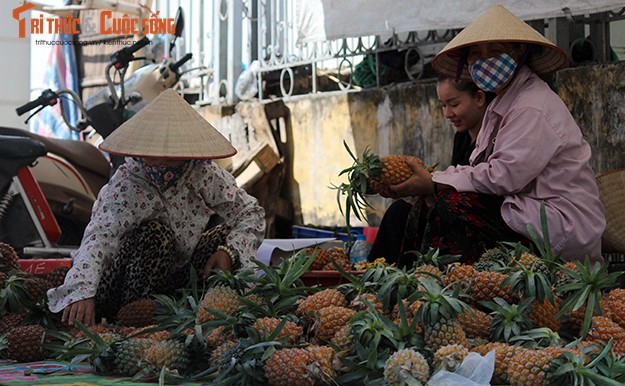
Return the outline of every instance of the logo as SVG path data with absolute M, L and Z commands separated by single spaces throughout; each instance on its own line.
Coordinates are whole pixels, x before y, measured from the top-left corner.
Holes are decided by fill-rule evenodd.
M 112 10 L 101 10 L 98 18 L 88 17 L 81 21 L 80 18 L 69 15 L 62 17 L 52 17 L 44 18 L 44 14 L 33 15 L 28 29 L 31 35 L 42 34 L 78 34 L 82 32 L 90 34 L 110 34 L 120 36 L 156 34 L 173 34 L 175 30 L 175 18 L 159 18 L 160 10 L 150 14 L 150 16 L 141 18 L 124 14 L 120 17 L 114 17 Z M 13 10 L 12 15 L 14 19 L 18 21 L 19 30 L 18 34 L 19 38 L 25 38 L 27 30 L 26 18 L 20 18 L 20 15 L 35 8 L 34 3 L 26 2 Z
M 22 5 L 18 7 L 13 9 L 12 16 L 14 19 L 18 20 L 19 28 L 19 38 L 25 38 L 26 34 L 26 20 L 23 18 L 19 18 L 20 14 L 24 12 L 28 11 L 34 8 L 34 4 L 30 3 L 31 2 L 27 2 Z

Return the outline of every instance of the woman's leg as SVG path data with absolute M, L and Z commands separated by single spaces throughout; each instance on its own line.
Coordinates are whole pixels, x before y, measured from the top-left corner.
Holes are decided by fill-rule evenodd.
M 177 259 L 176 244 L 173 232 L 170 228 L 157 221 L 150 221 L 140 225 L 135 231 L 123 237 L 119 251 L 113 259 L 112 264 L 104 270 L 95 298 L 96 304 L 96 315 L 112 321 L 121 307 L 133 301 L 146 298 L 157 293 L 163 293 L 174 272 L 173 268 Z
M 478 260 L 485 250 L 497 246 L 497 242 L 522 242 L 529 245 L 529 240 L 511 229 L 505 222 L 500 213 L 503 197 L 483 194 L 469 193 L 460 193 L 453 190 L 447 190 L 436 195 L 435 201 L 428 214 L 421 251 L 425 253 L 430 247 L 438 248 L 441 254 L 457 254 L 462 255 L 462 263 L 472 263 Z

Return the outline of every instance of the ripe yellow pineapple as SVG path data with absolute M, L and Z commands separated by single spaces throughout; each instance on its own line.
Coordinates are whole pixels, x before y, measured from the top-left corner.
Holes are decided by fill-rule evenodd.
M 484 356 L 490 351 L 495 350 L 495 367 L 492 380 L 492 384 L 508 384 L 508 365 L 511 359 L 521 347 L 498 342 L 491 342 L 480 346 L 474 347 L 472 351 Z
M 18 326 L 11 330 L 8 337 L 8 357 L 19 362 L 29 362 L 42 360 L 46 358 L 48 353 L 42 346 L 42 344 L 49 341 L 44 328 L 40 325 L 28 325 L 26 326 Z
M 319 270 L 325 267 L 330 261 L 330 256 L 328 252 L 324 249 L 319 247 L 315 248 L 310 247 L 306 249 L 306 254 L 310 256 L 315 254 L 315 259 L 309 268 L 312 270 Z
M 142 364 L 150 367 L 152 371 L 156 374 L 160 373 L 161 369 L 166 368 L 171 371 L 176 370 L 180 372 L 184 371 L 188 365 L 189 360 L 188 355 L 185 349 L 184 343 L 173 339 L 166 339 L 157 341 L 151 340 L 149 345 L 146 347 L 143 358 L 144 360 Z
M 20 270 L 21 268 L 19 262 L 19 258 L 14 248 L 9 244 L 0 241 L 0 263 L 5 265 L 11 270 Z
M 463 288 L 469 288 L 470 282 L 477 272 L 473 266 L 464 264 L 454 265 L 449 268 L 445 276 L 445 284 L 448 285 L 452 283 L 460 283 Z
M 289 343 L 294 343 L 298 341 L 303 332 L 303 328 L 292 321 L 286 321 L 283 327 L 277 334 L 276 338 L 278 339 L 287 337 Z M 261 333 L 267 335 L 267 336 L 272 334 L 281 322 L 280 319 L 272 317 L 264 317 L 256 320 L 252 327 Z
M 216 320 L 219 318 L 208 310 L 214 310 L 227 315 L 234 315 L 239 310 L 241 303 L 239 296 L 236 291 L 231 288 L 223 286 L 217 286 L 207 290 L 201 302 L 196 315 L 196 323 L 201 324 L 211 320 Z
M 477 271 L 473 277 L 470 287 L 471 296 L 474 301 L 488 301 L 498 297 L 503 299 L 509 303 L 515 303 L 517 299 L 517 295 L 513 292 L 511 288 L 503 285 L 502 282 L 506 279 L 507 275 L 496 272 L 484 271 Z
M 491 337 L 491 325 L 493 320 L 492 316 L 474 307 L 470 307 L 462 313 L 458 315 L 458 319 L 462 327 L 466 334 L 467 338 L 483 338 L 487 339 Z
M 118 312 L 116 319 L 117 323 L 124 326 L 137 327 L 143 327 L 154 323 L 153 311 L 156 303 L 154 299 L 140 299 L 124 305 Z
M 386 193 L 391 186 L 405 181 L 414 173 L 405 160 L 410 157 L 425 167 L 423 161 L 415 157 L 403 155 L 396 155 L 380 156 L 371 152 L 369 148 L 365 149 L 360 160 L 351 150 L 345 141 L 344 146 L 353 160 L 352 166 L 341 171 L 339 175 L 347 174 L 348 183 L 343 183 L 339 186 L 333 186 L 337 191 L 337 200 L 340 210 L 345 216 L 347 227 L 350 228 L 350 216 L 351 212 L 360 220 L 365 219 L 364 209 L 369 206 L 364 195 L 369 194 Z M 341 201 L 343 194 L 345 198 L 345 213 Z
M 335 247 L 327 250 L 329 256 L 329 260 L 326 264 L 322 269 L 325 270 L 332 270 L 336 271 L 336 268 L 332 262 L 333 262 L 340 266 L 344 270 L 348 271 L 352 269 L 351 264 L 349 261 L 349 257 L 344 248 Z
M 456 344 L 440 347 L 434 354 L 434 368 L 438 370 L 438 369 L 442 369 L 453 372 L 460 366 L 470 351 L 464 346 Z
M 319 368 L 312 365 L 315 361 L 312 353 L 305 349 L 299 348 L 286 348 L 276 351 L 269 356 L 265 363 L 264 370 L 268 383 L 273 386 L 290 386 L 294 385 L 301 386 L 313 386 L 315 383 L 323 378 Z
M 528 316 L 532 320 L 534 327 L 545 327 L 549 328 L 553 331 L 556 332 L 560 331 L 562 324 L 561 318 L 556 317 L 560 309 L 561 299 L 554 295 L 554 300 L 555 304 L 553 304 L 546 298 L 542 301 L 535 300 L 530 304 L 531 310 Z
M 343 326 L 349 323 L 349 321 L 356 313 L 356 311 L 345 307 L 333 306 L 328 306 L 319 310 L 316 315 L 314 328 L 315 336 L 319 341 L 328 341 L 333 338 L 338 330 Z
M 334 336 L 331 338 L 331 343 L 338 347 L 342 352 L 351 348 L 352 343 L 351 324 L 346 324 L 338 329 Z
M 312 355 L 314 362 L 314 366 L 319 369 L 319 373 L 323 383 L 326 384 L 332 384 L 333 381 L 337 374 L 336 367 L 339 363 L 335 361 L 336 355 L 335 351 L 331 347 L 327 346 L 310 345 L 306 348 Z
M 604 304 L 609 311 L 610 318 L 622 327 L 625 328 L 625 289 L 621 288 L 612 289 L 606 296 Z
M 364 299 L 373 306 L 378 312 L 383 313 L 384 311 L 384 306 L 382 300 L 378 298 L 379 297 L 372 293 L 361 293 L 356 296 L 349 304 L 349 308 L 359 311 L 365 310 L 369 310 L 369 306 L 365 303 Z
M 392 354 L 385 363 L 384 370 L 384 378 L 389 386 L 395 386 L 411 384 L 425 384 L 429 378 L 430 374 L 430 369 L 427 361 L 421 353 L 411 348 L 399 350 Z
M 210 347 L 214 348 L 221 345 L 226 342 L 230 340 L 234 340 L 234 337 L 231 331 L 226 331 L 225 326 L 218 326 L 211 331 L 206 337 L 206 341 L 209 346 Z
M 468 347 L 468 340 L 460 322 L 456 319 L 446 319 L 442 318 L 432 326 L 424 324 L 424 335 L 426 347 L 435 352 L 443 346 L 457 344 Z
M 326 288 L 307 297 L 299 302 L 296 314 L 302 316 L 312 318 L 315 312 L 319 311 L 322 308 L 329 306 L 338 306 L 343 307 L 347 306 L 347 301 L 344 295 L 339 290 L 331 288 Z
M 590 341 L 606 343 L 611 339 L 618 341 L 625 341 L 625 329 L 621 327 L 610 319 L 604 316 L 593 316 L 587 339 Z

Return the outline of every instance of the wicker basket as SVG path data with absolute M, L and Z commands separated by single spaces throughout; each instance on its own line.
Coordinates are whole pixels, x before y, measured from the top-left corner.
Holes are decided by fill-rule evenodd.
M 625 168 L 608 172 L 597 176 L 597 183 L 599 188 L 601 201 L 603 205 L 606 218 L 606 228 L 602 237 L 603 251 L 610 252 L 625 253 Z

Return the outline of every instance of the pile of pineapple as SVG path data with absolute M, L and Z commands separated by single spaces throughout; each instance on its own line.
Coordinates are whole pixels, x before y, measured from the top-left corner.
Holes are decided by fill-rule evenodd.
M 0 355 L 22 362 L 46 359 L 89 362 L 98 373 L 114 374 L 167 384 L 193 381 L 221 385 L 423 385 L 442 370 L 454 372 L 471 352 L 483 355 L 495 351 L 495 367 L 492 384 L 527 385 L 622 385 L 625 381 L 625 289 L 616 288 L 619 272 L 609 273 L 607 265 L 594 265 L 589 262 L 565 262 L 551 254 L 546 242 L 529 249 L 519 244 L 505 244 L 485 252 L 479 262 L 469 266 L 456 261 L 460 256 L 439 255 L 437 250 L 414 254 L 414 266 L 405 270 L 380 262 L 368 266 L 362 275 L 355 276 L 336 264 L 349 283 L 325 288 L 303 286 L 301 278 L 318 260 L 320 255 L 302 249 L 276 267 L 257 262 L 257 269 L 242 270 L 236 273 L 220 272 L 199 287 L 192 271 L 191 283 L 175 297 L 158 295 L 123 306 L 115 320 L 87 328 L 81 325 L 70 328 L 59 323 L 58 316 L 46 312 L 45 293 L 37 292 L 35 281 L 60 282 L 59 273 L 36 278 L 19 271 L 8 248 L 2 249 L 2 309 Z

